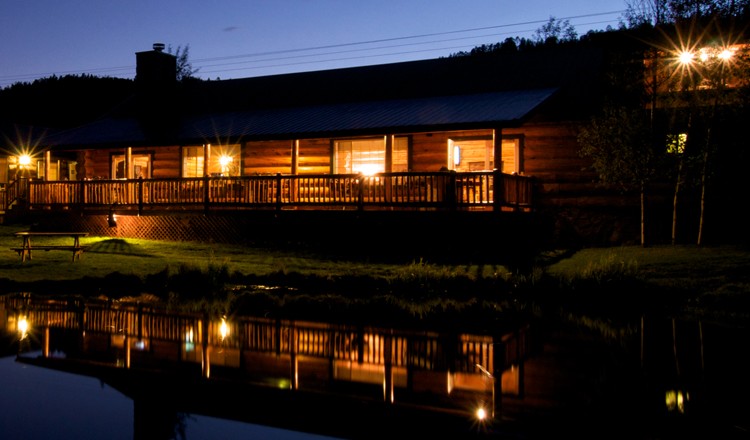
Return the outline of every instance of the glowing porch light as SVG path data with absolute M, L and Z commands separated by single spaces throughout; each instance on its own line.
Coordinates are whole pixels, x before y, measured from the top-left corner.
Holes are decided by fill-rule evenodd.
M 726 61 L 730 60 L 733 56 L 733 52 L 729 49 L 724 49 L 717 55 L 719 59 L 723 60 L 721 61 Z
M 461 150 L 460 146 L 456 145 L 457 146 L 454 146 L 453 156 L 454 162 L 454 166 L 459 166 L 461 161 Z
M 31 156 L 27 154 L 21 154 L 18 159 L 19 165 L 25 167 L 31 164 Z
M 478 420 L 482 421 L 486 419 L 487 417 L 487 412 L 485 408 L 483 407 L 479 407 L 476 411 L 475 415 Z
M 684 51 L 679 53 L 678 58 L 679 62 L 684 65 L 687 65 L 692 63 L 694 59 L 695 55 L 692 52 L 688 51 Z

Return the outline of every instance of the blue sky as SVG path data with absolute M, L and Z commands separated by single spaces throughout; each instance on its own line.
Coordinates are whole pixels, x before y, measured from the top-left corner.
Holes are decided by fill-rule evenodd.
M 0 87 L 51 75 L 80 74 L 133 78 L 135 74 L 135 52 L 149 50 L 159 41 L 175 49 L 188 46 L 191 63 L 201 78 L 226 79 L 434 58 L 513 37 L 533 37 L 535 31 L 552 17 L 569 20 L 579 33 L 616 27 L 626 7 L 625 0 L 527 0 L 523 1 L 501 0 L 382 0 L 367 2 L 354 0 L 110 0 L 1 0 L 0 5 Z

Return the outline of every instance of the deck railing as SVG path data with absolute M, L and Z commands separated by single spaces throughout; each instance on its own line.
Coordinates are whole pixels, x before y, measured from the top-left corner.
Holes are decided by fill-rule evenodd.
M 18 178 L 6 184 L 0 184 L 0 213 L 7 211 L 12 206 L 26 197 L 28 189 L 29 179 L 24 177 L 25 178 Z
M 30 209 L 45 209 L 53 207 L 80 208 L 99 208 L 117 205 L 119 209 L 153 210 L 173 207 L 185 209 L 282 209 L 290 207 L 339 207 L 354 209 L 404 208 L 526 210 L 533 206 L 533 179 L 526 176 L 503 174 L 499 172 L 474 172 L 460 173 L 450 172 L 412 173 L 383 173 L 367 176 L 358 174 L 262 175 L 230 177 L 176 178 L 121 180 L 30 181 L 28 192 Z
M 381 366 L 385 363 L 422 370 L 477 373 L 477 363 L 492 372 L 496 359 L 504 361 L 503 369 L 521 363 L 527 355 L 524 330 L 512 331 L 503 335 L 489 335 L 462 333 L 448 336 L 429 331 L 416 331 L 285 320 L 256 317 L 235 317 L 229 321 L 201 313 L 177 312 L 141 305 L 120 304 L 103 301 L 36 300 L 28 295 L 0 295 L 0 309 L 8 318 L 9 322 L 0 322 L 0 332 L 7 325 L 9 331 L 16 320 L 23 318 L 31 328 L 74 330 L 90 335 L 100 334 L 123 337 L 136 341 L 147 341 L 148 345 L 169 343 L 214 346 L 256 353 L 302 355 L 331 360 L 344 360 Z M 494 355 L 493 350 L 503 350 L 500 358 Z

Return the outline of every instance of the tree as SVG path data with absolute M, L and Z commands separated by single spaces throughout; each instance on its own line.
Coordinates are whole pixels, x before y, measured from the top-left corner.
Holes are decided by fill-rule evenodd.
M 171 45 L 167 48 L 167 52 L 174 55 L 176 59 L 176 78 L 179 83 L 191 79 L 196 79 L 194 75 L 198 72 L 198 68 L 193 68 L 191 63 L 189 60 L 189 45 L 183 46 L 178 46 L 174 53 Z
M 747 17 L 750 12 L 750 0 L 627 0 L 624 17 L 629 27 L 636 28 L 646 24 L 657 26 L 664 23 L 675 23 L 689 19 L 712 18 Z
M 578 37 L 574 26 L 572 26 L 569 20 L 559 20 L 551 16 L 549 21 L 535 31 L 536 39 L 538 43 L 575 41 Z
M 646 113 L 639 108 L 619 107 L 607 107 L 601 116 L 595 117 L 579 132 L 578 141 L 581 146 L 580 155 L 592 160 L 592 168 L 596 171 L 603 185 L 618 188 L 624 192 L 637 191 L 640 199 L 640 220 L 641 228 L 640 239 L 642 247 L 646 245 L 646 216 L 645 203 L 647 186 L 658 172 L 661 155 L 654 147 L 650 121 Z

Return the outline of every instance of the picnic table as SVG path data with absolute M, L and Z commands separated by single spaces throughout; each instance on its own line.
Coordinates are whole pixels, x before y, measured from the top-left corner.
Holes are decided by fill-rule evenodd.
M 22 239 L 22 243 L 21 247 L 14 247 L 10 249 L 16 251 L 20 256 L 22 262 L 32 259 L 32 250 L 45 250 L 43 251 L 57 250 L 72 251 L 72 261 L 80 259 L 80 255 L 86 250 L 87 246 L 80 246 L 80 237 L 88 236 L 88 232 L 58 232 L 36 231 L 21 231 L 14 234 Z M 73 239 L 73 245 L 32 245 L 31 237 L 39 238 L 44 237 L 50 238 L 69 237 Z

